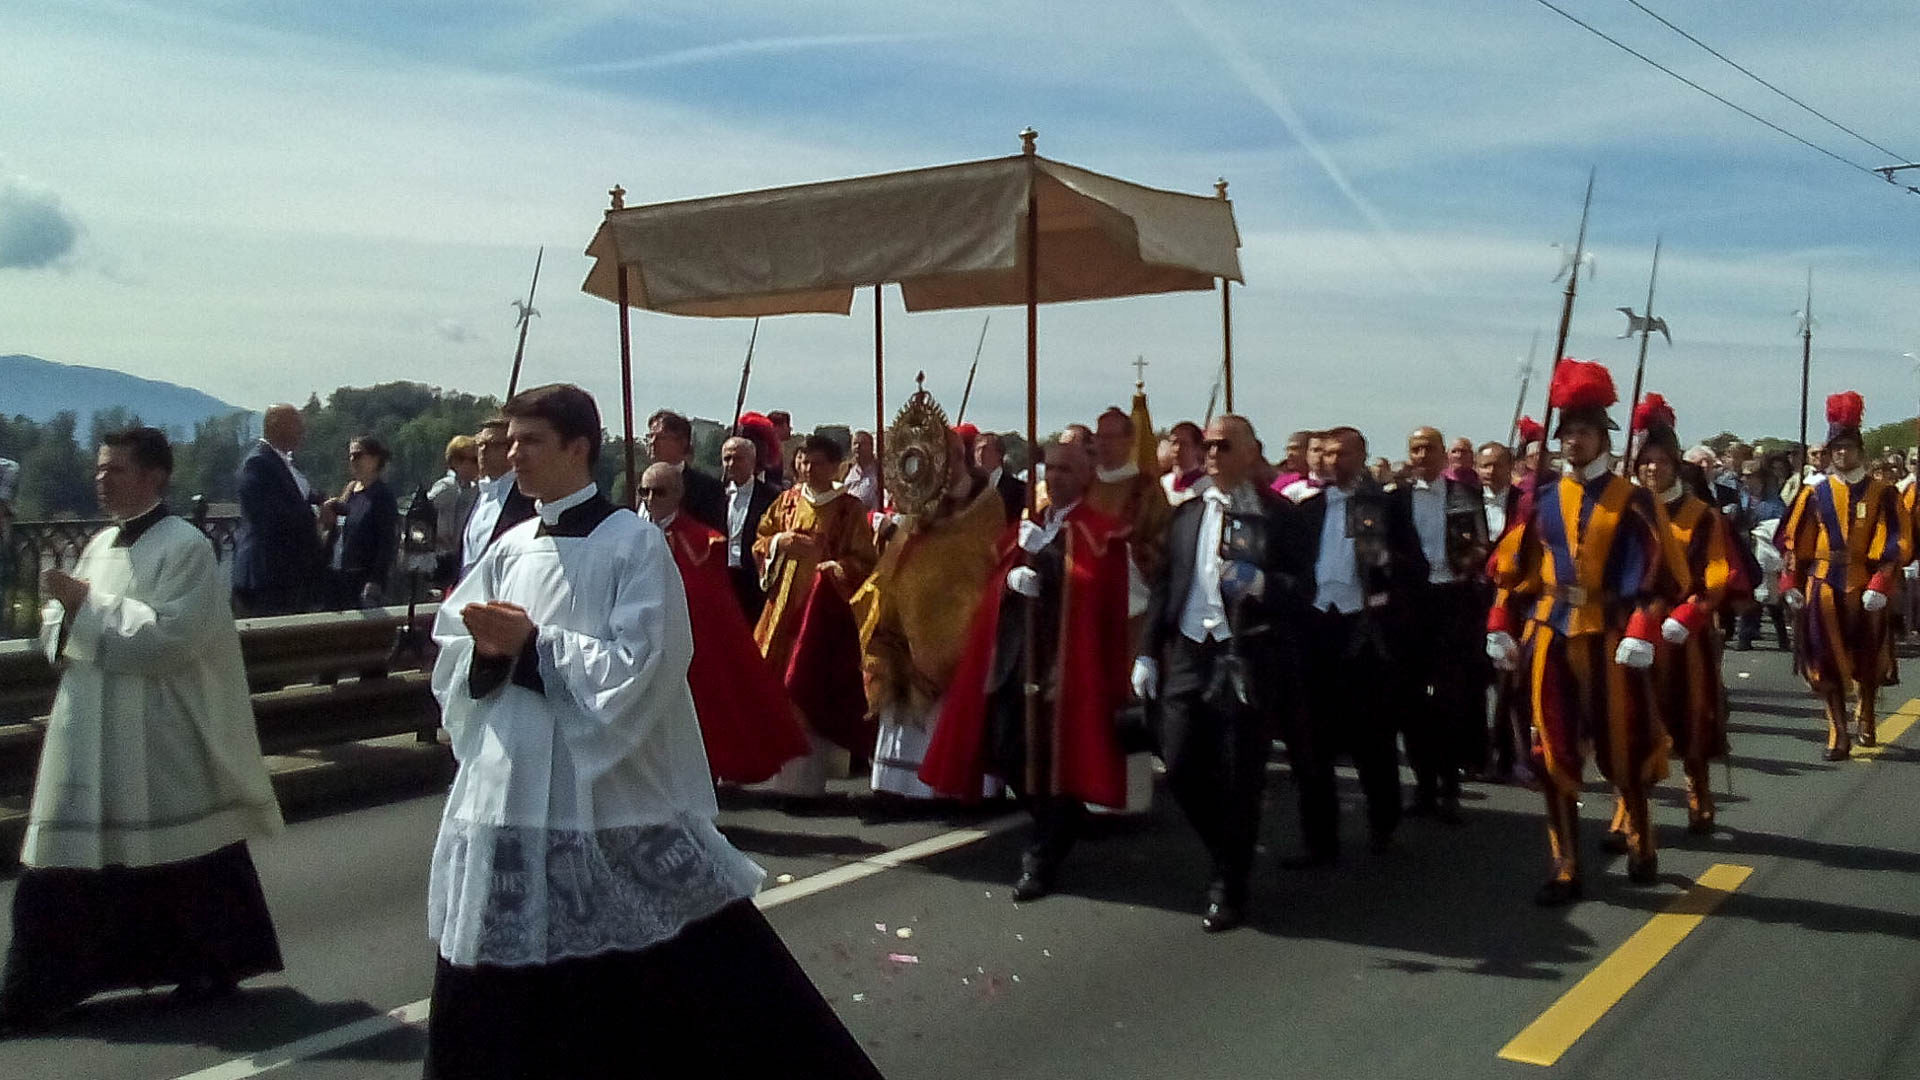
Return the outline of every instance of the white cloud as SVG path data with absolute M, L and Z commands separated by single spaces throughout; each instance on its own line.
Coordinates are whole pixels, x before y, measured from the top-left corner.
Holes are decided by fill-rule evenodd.
M 31 270 L 60 266 L 74 250 L 81 233 L 80 227 L 53 193 L 16 178 L 0 178 L 0 269 Z
M 461 320 L 449 318 L 440 320 L 434 326 L 434 333 L 445 341 L 457 345 L 467 344 L 476 340 L 476 334 Z

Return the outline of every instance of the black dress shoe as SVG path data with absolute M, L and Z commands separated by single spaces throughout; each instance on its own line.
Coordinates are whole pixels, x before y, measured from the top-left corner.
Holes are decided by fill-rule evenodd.
M 1046 897 L 1054 890 L 1051 881 L 1044 877 L 1029 871 L 1022 874 L 1013 886 L 1012 899 L 1018 904 Z
M 1217 933 L 1233 929 L 1243 924 L 1245 917 L 1244 909 L 1240 905 L 1232 904 L 1222 901 L 1209 902 L 1201 923 L 1204 932 Z
M 1436 820 L 1446 825 L 1455 826 L 1462 824 L 1462 820 L 1457 799 L 1441 799 L 1436 806 L 1434 816 Z
M 1411 818 L 1423 818 L 1437 816 L 1438 812 L 1438 805 L 1436 800 L 1430 797 L 1420 797 L 1407 804 L 1402 812 L 1404 817 Z
M 1825 753 L 1825 760 L 1831 762 L 1846 761 L 1850 756 L 1850 747 L 1838 747 L 1836 748 L 1829 748 Z
M 1583 889 L 1579 879 L 1566 879 L 1554 878 L 1543 884 L 1534 896 L 1534 902 L 1537 906 L 1548 907 L 1564 906 L 1582 898 Z
M 1628 869 L 1628 879 L 1630 883 L 1637 885 L 1651 885 L 1659 883 L 1657 856 L 1651 856 L 1644 860 L 1630 861 Z
M 1603 834 L 1600 844 L 1601 850 L 1610 854 L 1624 854 L 1628 852 L 1630 847 L 1625 831 L 1610 829 Z

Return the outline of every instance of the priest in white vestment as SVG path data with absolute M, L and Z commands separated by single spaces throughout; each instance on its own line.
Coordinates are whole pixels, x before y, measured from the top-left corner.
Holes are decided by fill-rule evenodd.
M 440 608 L 434 632 L 441 649 L 432 680 L 459 767 L 432 858 L 428 921 L 439 948 L 424 1073 L 430 1078 L 696 1075 L 767 1075 L 873 1077 L 877 1072 L 751 902 L 764 873 L 716 830 L 717 809 L 687 675 L 693 646 L 682 582 L 659 528 L 608 502 L 590 478 L 602 437 L 597 407 L 577 386 L 553 385 L 525 391 L 504 406 L 517 484 L 535 500 L 536 517 L 501 534 Z
M 282 969 L 277 939 L 245 841 L 279 832 L 281 815 L 261 755 L 237 632 L 212 547 L 198 528 L 170 514 L 161 500 L 172 470 L 172 452 L 164 433 L 148 427 L 109 434 L 98 452 L 95 479 L 100 503 L 115 521 L 90 541 L 72 572 L 45 571 L 42 645 L 63 672 L 41 752 L 13 908 L 13 930 L 0 997 L 0 1024 L 15 1030 L 45 1025 L 99 991 L 171 985 L 183 999 L 229 994 L 242 979 Z

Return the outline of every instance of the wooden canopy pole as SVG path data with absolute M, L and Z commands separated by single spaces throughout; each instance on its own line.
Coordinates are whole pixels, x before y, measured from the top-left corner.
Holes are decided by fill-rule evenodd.
M 1225 407 L 1227 413 L 1234 413 L 1234 384 L 1232 354 L 1232 322 L 1230 292 L 1231 280 L 1223 277 L 1221 283 L 1223 346 L 1223 376 Z M 1216 197 L 1223 201 L 1227 200 L 1228 182 L 1222 177 L 1215 181 Z
M 617 274 L 617 301 L 620 339 L 622 406 L 624 425 L 624 464 L 627 486 L 626 492 L 628 509 L 634 509 L 638 484 L 635 451 L 635 436 L 632 383 L 629 296 L 627 268 L 619 259 L 616 240 L 615 262 Z M 611 204 L 608 213 L 624 209 L 625 189 L 617 184 L 610 190 Z M 618 236 L 610 230 L 609 236 Z
M 1028 449 L 1028 482 L 1026 487 L 1027 519 L 1035 519 L 1042 458 L 1037 436 L 1037 379 L 1038 221 L 1037 170 L 1034 166 L 1037 132 L 1029 126 L 1020 133 L 1023 154 L 1030 163 L 1025 225 L 1026 253 L 1025 273 L 1027 393 L 1026 433 Z M 1051 744 L 1041 720 L 1038 662 L 1033 645 L 1037 639 L 1037 613 L 1035 604 L 1024 604 L 1024 727 L 1026 734 L 1026 790 L 1029 795 L 1053 789 L 1041 783 L 1052 779 Z
M 875 421 L 874 434 L 876 460 L 875 477 L 883 498 L 885 490 L 884 475 L 886 421 L 885 416 L 883 323 L 882 303 L 883 299 L 883 285 L 877 282 L 873 287 L 874 309 Z

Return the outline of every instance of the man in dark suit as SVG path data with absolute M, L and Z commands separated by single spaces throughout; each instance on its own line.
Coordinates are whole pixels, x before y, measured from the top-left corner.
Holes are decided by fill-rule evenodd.
M 757 622 L 765 602 L 760 573 L 752 551 L 761 519 L 778 494 L 777 488 L 757 477 L 757 446 L 751 438 L 735 436 L 725 442 L 722 449 L 724 510 L 720 531 L 726 536 L 728 547 L 728 572 L 742 610 L 750 626 Z
M 996 489 L 1005 510 L 1006 519 L 1009 524 L 1019 519 L 1026 505 L 1027 483 L 1004 469 L 1005 448 L 1002 436 L 993 432 L 981 432 L 975 442 L 975 464 L 978 470 L 988 475 L 989 481 Z
M 676 466 L 682 468 L 684 494 L 680 510 L 717 531 L 726 532 L 726 493 L 720 480 L 697 469 L 691 464 L 692 426 L 686 417 L 668 410 L 659 410 L 648 419 L 647 450 L 652 462 Z
M 1485 565 L 1490 549 L 1484 500 L 1477 475 L 1465 480 L 1456 473 L 1457 447 L 1447 451 L 1440 431 L 1424 426 L 1411 433 L 1408 442 L 1409 476 L 1392 490 L 1401 512 L 1412 522 L 1429 569 L 1424 580 L 1411 583 L 1399 652 L 1402 704 L 1396 711 L 1404 735 L 1407 757 L 1416 777 L 1416 796 L 1407 813 L 1458 824 L 1460 779 L 1464 770 L 1480 771 L 1486 755 L 1486 688 L 1493 672 L 1484 649 L 1484 627 L 1491 590 L 1486 587 Z
M 1214 869 L 1202 928 L 1212 933 L 1233 928 L 1244 921 L 1273 716 L 1281 707 L 1288 661 L 1277 618 L 1291 579 L 1283 541 L 1291 508 L 1251 479 L 1260 450 L 1252 427 L 1242 416 L 1224 415 L 1212 419 L 1203 439 L 1211 488 L 1177 509 L 1169 525 L 1164 558 L 1150 582 L 1146 623 L 1131 682 L 1138 698 L 1158 702 L 1161 750 L 1170 790 L 1209 851 Z
M 1367 804 L 1373 851 L 1386 850 L 1402 814 L 1392 709 L 1396 627 L 1411 590 L 1429 575 L 1417 533 L 1403 506 L 1367 474 L 1365 436 L 1346 426 L 1325 433 L 1321 463 L 1323 487 L 1298 491 L 1290 542 L 1298 546 L 1288 562 L 1301 573 L 1294 621 L 1302 644 L 1302 680 L 1306 695 L 1304 753 L 1294 751 L 1305 852 L 1281 861 L 1289 869 L 1333 864 L 1339 852 L 1338 805 L 1334 774 L 1335 757 L 1343 753 L 1352 758 Z
M 304 437 L 304 418 L 291 404 L 276 404 L 265 411 L 262 439 L 244 460 L 239 473 L 240 527 L 236 536 L 232 583 L 234 604 L 243 617 L 288 614 L 309 610 L 320 596 L 322 563 L 321 543 L 313 508 L 324 501 L 294 464 L 291 456 Z

